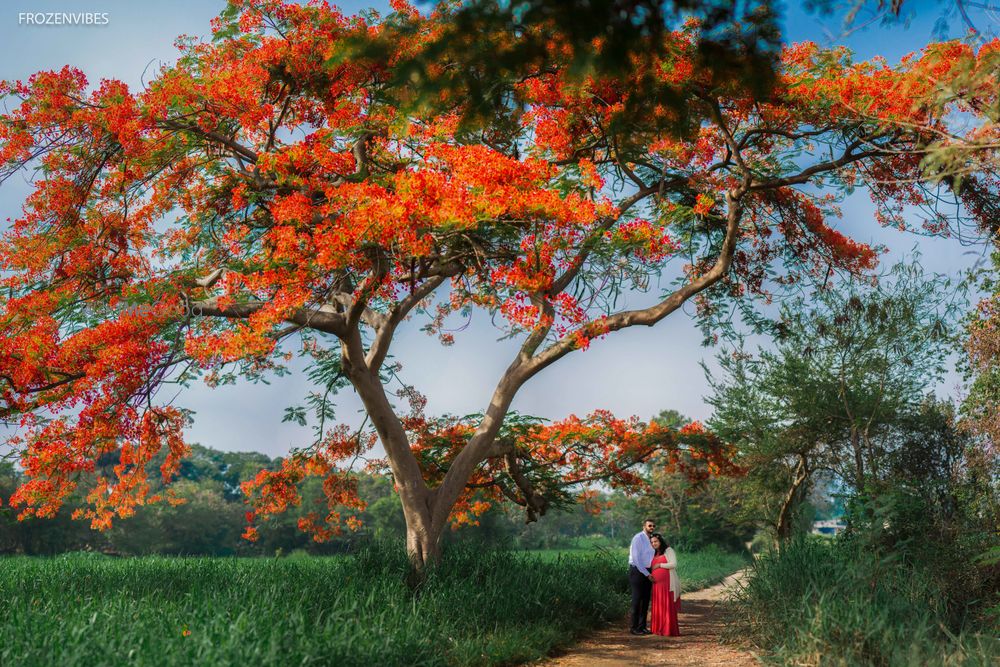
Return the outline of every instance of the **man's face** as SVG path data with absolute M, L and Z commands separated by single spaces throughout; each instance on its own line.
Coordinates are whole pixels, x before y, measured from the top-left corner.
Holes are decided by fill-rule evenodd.
M 646 521 L 643 526 L 644 532 L 648 535 L 652 535 L 656 528 L 656 524 L 651 521 Z

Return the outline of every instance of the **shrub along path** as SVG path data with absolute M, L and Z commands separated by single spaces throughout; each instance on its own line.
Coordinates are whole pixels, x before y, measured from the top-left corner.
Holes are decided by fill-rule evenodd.
M 703 665 L 708 666 L 750 666 L 759 664 L 751 654 L 720 643 L 720 635 L 724 627 L 726 611 L 725 600 L 727 590 L 745 576 L 745 570 L 726 578 L 721 584 L 698 591 L 682 594 L 682 609 L 679 619 L 682 637 L 631 636 L 624 624 L 619 622 L 596 632 L 560 656 L 542 663 L 543 667 L 606 667 L 646 665 L 667 666 Z

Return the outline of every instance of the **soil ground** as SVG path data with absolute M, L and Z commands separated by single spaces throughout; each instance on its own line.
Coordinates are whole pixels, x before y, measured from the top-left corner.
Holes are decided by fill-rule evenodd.
M 678 637 L 663 637 L 654 635 L 634 636 L 628 633 L 627 621 L 623 620 L 597 631 L 560 655 L 542 662 L 542 667 L 563 667 L 672 666 L 752 666 L 760 664 L 751 653 L 720 643 L 720 636 L 725 623 L 727 590 L 741 579 L 744 573 L 738 572 L 717 585 L 698 591 L 683 594 L 679 624 L 682 635 Z

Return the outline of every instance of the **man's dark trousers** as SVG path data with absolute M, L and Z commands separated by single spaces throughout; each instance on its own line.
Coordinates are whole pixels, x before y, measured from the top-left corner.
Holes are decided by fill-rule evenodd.
M 642 574 L 634 565 L 629 567 L 629 578 L 632 596 L 631 601 L 631 630 L 640 631 L 646 629 L 646 617 L 650 602 L 652 585 L 647 576 Z

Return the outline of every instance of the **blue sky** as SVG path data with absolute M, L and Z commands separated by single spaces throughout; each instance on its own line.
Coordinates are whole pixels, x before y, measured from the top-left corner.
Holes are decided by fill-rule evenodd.
M 130 2 L 123 0 L 12 0 L 0 6 L 0 43 L 5 54 L 0 67 L 0 79 L 21 79 L 38 70 L 60 68 L 69 62 L 85 71 L 92 84 L 108 76 L 140 87 L 145 71 L 152 72 L 177 57 L 173 44 L 178 35 L 206 36 L 210 20 L 225 5 L 222 1 L 192 0 Z M 671 407 L 693 418 L 707 418 L 710 412 L 702 398 L 708 389 L 699 362 L 714 352 L 700 346 L 701 336 L 687 313 L 676 313 L 656 327 L 628 330 L 594 344 L 588 351 L 570 356 L 532 380 L 520 393 L 513 408 L 525 413 L 552 418 L 606 408 L 621 416 L 638 415 L 645 418 Z M 481 411 L 487 403 L 494 383 L 514 353 L 511 342 L 499 342 L 487 316 L 478 314 L 448 349 L 419 331 L 419 321 L 401 331 L 393 350 L 406 379 L 429 397 L 428 412 L 466 414 Z M 176 403 L 198 411 L 188 436 L 191 441 L 227 450 L 255 450 L 275 455 L 309 443 L 310 431 L 280 421 L 283 409 L 305 395 L 310 387 L 299 374 L 264 385 L 240 385 L 211 390 L 198 385 L 180 396 Z M 799 3 L 790 3 L 786 26 L 787 41 L 813 40 L 824 44 L 847 43 L 861 58 L 882 55 L 892 62 L 929 40 L 940 6 L 931 0 L 909 4 L 917 12 L 908 29 L 859 31 L 839 40 L 840 27 L 835 19 L 822 20 L 801 10 Z M 867 195 L 862 192 L 848 200 L 840 228 L 857 239 L 888 245 L 887 265 L 920 250 L 926 270 L 955 275 L 982 255 L 982 248 L 966 248 L 953 241 L 922 238 L 877 227 Z M 106 12 L 110 23 L 103 26 L 19 26 L 19 11 Z M 14 178 L 0 189 L 0 220 L 17 217 L 28 185 Z M 338 415 L 344 422 L 359 423 L 360 403 L 345 395 Z M 345 12 L 369 6 L 386 9 L 387 3 L 341 2 Z M 953 394 L 957 378 L 952 374 L 938 391 Z

